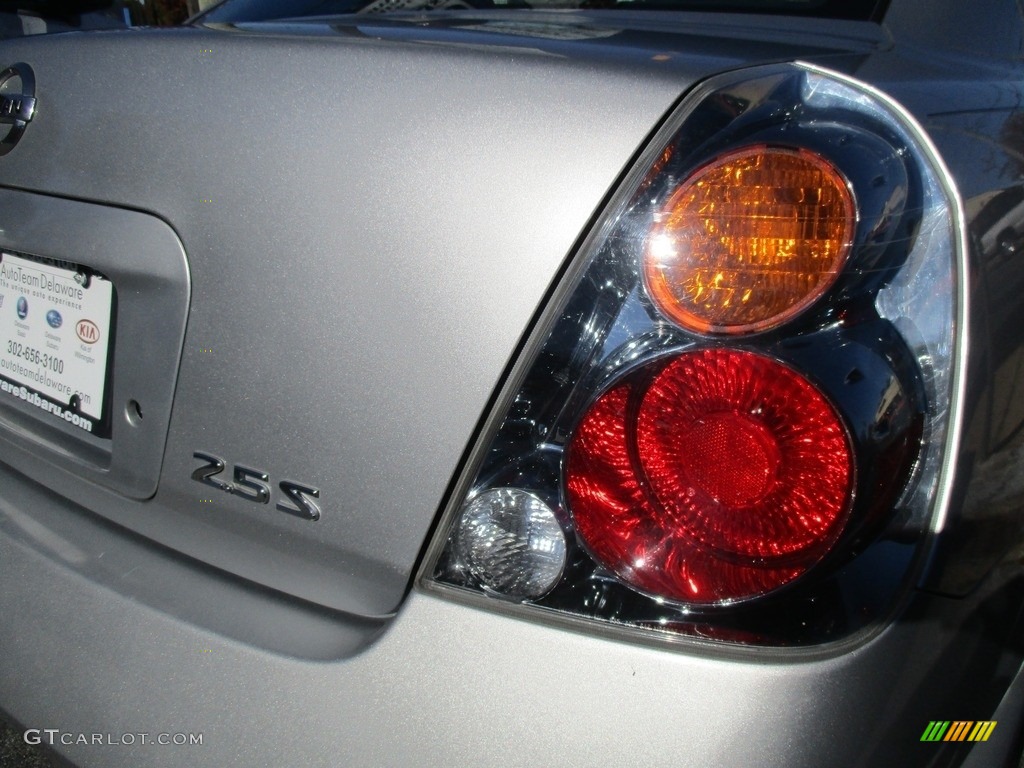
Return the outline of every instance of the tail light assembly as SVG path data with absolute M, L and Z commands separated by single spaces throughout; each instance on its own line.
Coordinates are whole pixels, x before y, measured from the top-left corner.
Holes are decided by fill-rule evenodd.
M 965 307 L 962 226 L 956 194 L 936 153 L 909 115 L 883 95 L 844 76 L 799 63 L 756 68 L 714 77 L 685 96 L 628 171 L 557 284 L 529 334 L 461 475 L 425 560 L 420 582 L 428 589 L 507 611 L 595 628 L 672 639 L 690 637 L 754 645 L 796 646 L 825 643 L 884 625 L 924 563 L 930 533 L 941 526 L 956 437 Z

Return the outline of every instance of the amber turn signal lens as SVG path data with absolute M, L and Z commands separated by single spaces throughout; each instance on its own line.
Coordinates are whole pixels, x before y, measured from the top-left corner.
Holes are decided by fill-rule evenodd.
M 651 299 L 668 318 L 692 332 L 735 334 L 762 331 L 780 325 L 813 304 L 835 281 L 849 252 L 856 218 L 854 201 L 847 182 L 832 164 L 811 151 L 758 145 L 735 151 L 703 166 L 682 182 L 656 217 L 644 254 L 644 276 Z

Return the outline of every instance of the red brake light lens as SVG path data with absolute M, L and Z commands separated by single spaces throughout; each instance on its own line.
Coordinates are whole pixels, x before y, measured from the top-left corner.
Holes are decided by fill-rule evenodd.
M 611 387 L 587 409 L 569 445 L 566 483 L 569 508 L 584 544 L 601 563 L 637 589 L 680 602 L 701 604 L 735 601 L 766 593 L 794 580 L 821 559 L 838 536 L 850 507 L 854 469 L 849 436 L 836 410 L 808 380 L 784 364 L 744 350 L 704 349 L 675 356 L 654 374 L 640 369 Z

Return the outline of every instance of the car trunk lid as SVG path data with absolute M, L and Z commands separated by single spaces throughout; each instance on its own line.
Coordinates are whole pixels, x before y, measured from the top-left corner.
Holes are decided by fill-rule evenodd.
M 588 24 L 544 22 L 543 29 L 500 29 L 340 21 L 255 25 L 232 29 L 81 34 L 4 43 L 2 65 L 24 62 L 34 71 L 38 109 L 19 144 L 0 161 L 0 250 L 79 264 L 107 274 L 117 291 L 110 385 L 114 431 L 109 439 L 84 436 L 24 402 L 0 403 L 0 458 L 98 515 L 203 563 L 315 603 L 362 616 L 387 616 L 399 605 L 428 532 L 499 382 L 564 262 L 645 139 L 683 92 L 712 72 L 769 59 L 854 55 L 878 36 L 855 22 L 849 39 L 798 46 L 784 27 L 771 41 L 751 22 L 730 32 L 692 25 L 661 36 Z

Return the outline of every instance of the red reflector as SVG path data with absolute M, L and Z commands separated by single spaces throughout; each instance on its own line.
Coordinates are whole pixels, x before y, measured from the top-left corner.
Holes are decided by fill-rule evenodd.
M 743 599 L 763 594 L 794 580 L 821 559 L 838 537 L 850 507 L 854 461 L 847 433 L 838 414 L 817 388 L 794 370 L 762 355 L 729 349 L 707 349 L 682 354 L 652 370 L 650 365 L 629 375 L 591 404 L 570 440 L 566 469 L 569 506 L 581 539 L 596 559 L 638 590 L 684 603 L 709 603 Z

